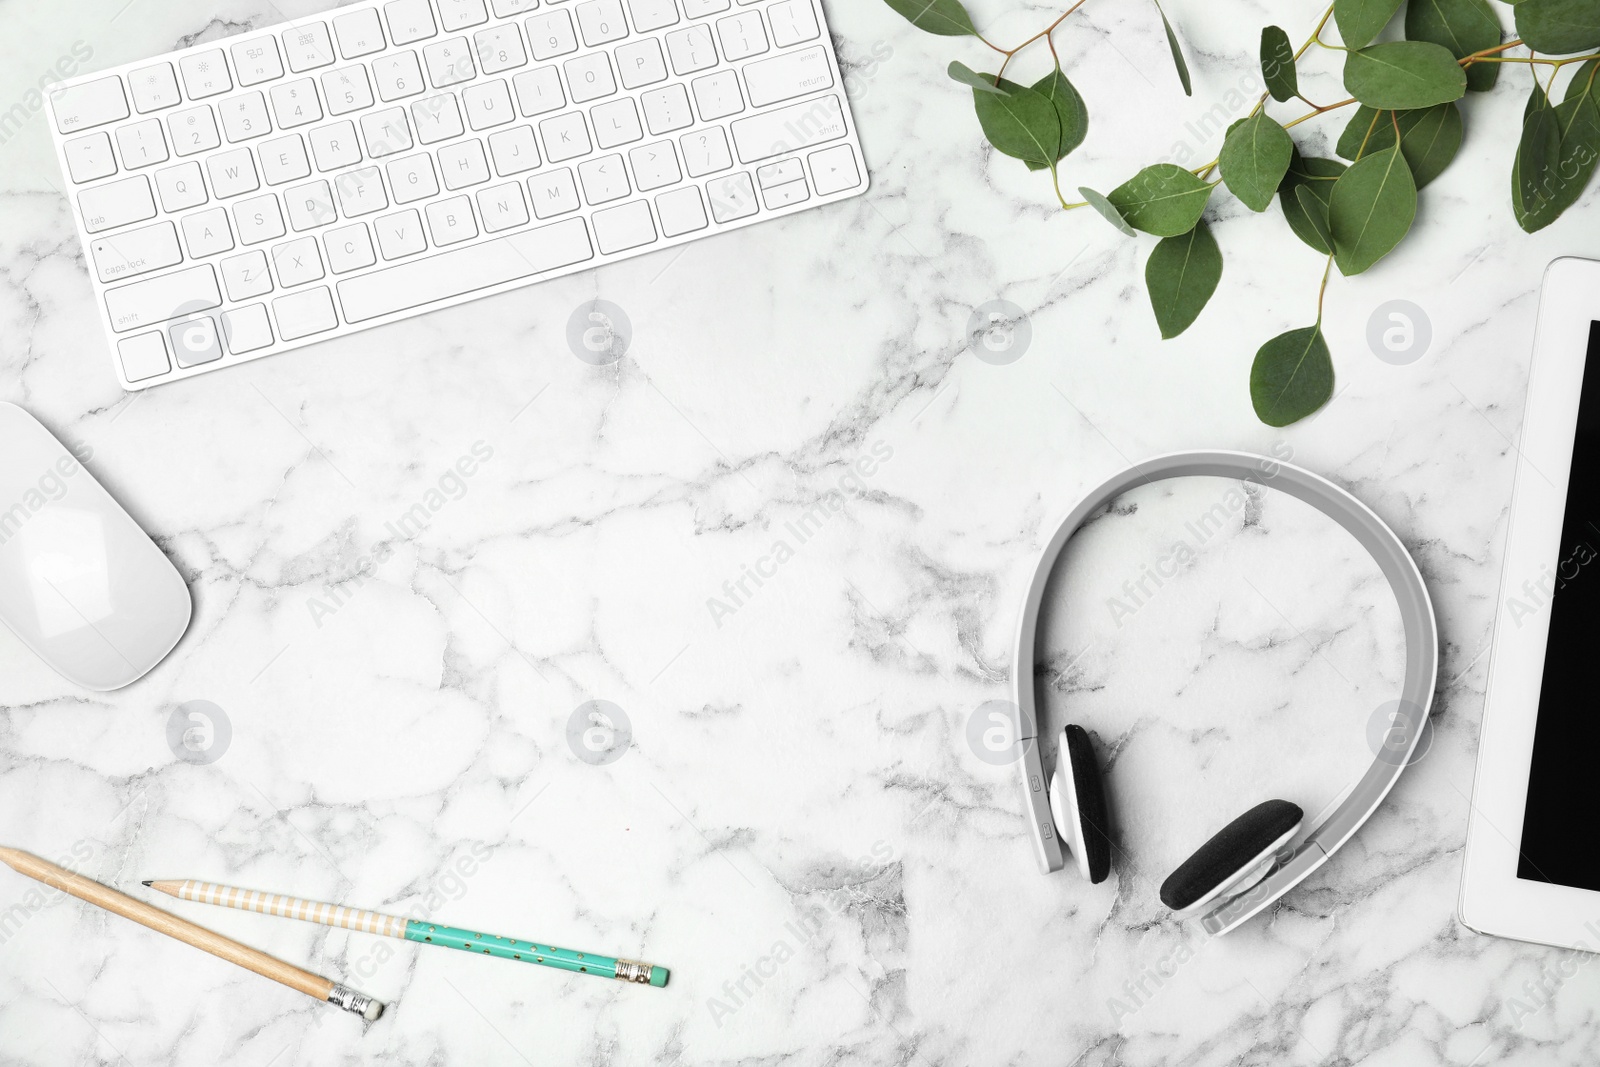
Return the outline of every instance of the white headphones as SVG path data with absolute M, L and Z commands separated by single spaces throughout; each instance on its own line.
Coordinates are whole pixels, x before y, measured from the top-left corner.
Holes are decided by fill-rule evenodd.
M 1110 869 L 1109 817 L 1089 734 L 1073 723 L 1062 729 L 1056 766 L 1048 776 L 1039 752 L 1034 677 L 1034 653 L 1038 616 L 1050 574 L 1066 543 L 1089 517 L 1132 488 L 1171 478 L 1199 476 L 1230 478 L 1279 489 L 1312 505 L 1350 532 L 1376 560 L 1395 595 L 1405 631 L 1406 671 L 1394 724 L 1373 764 L 1325 818 L 1301 834 L 1302 810 L 1288 801 L 1268 800 L 1247 811 L 1208 840 L 1166 879 L 1159 895 L 1180 919 L 1200 914 L 1203 927 L 1212 934 L 1226 933 L 1264 909 L 1321 866 L 1372 815 L 1402 773 L 1422 733 L 1431 706 L 1438 665 L 1437 623 L 1422 576 L 1401 541 L 1380 518 L 1349 493 L 1320 476 L 1278 460 L 1243 452 L 1199 451 L 1161 455 L 1118 473 L 1089 492 L 1062 522 L 1043 550 L 1022 609 L 1013 673 L 1021 772 L 1035 854 L 1044 874 L 1064 866 L 1063 847 L 1074 855 L 1080 873 L 1094 882 L 1103 881 Z

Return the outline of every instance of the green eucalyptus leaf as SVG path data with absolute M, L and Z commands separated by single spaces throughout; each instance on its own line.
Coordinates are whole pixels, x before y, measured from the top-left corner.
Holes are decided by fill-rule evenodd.
M 1045 166 L 1053 164 L 1059 158 L 1061 127 L 1052 101 L 1032 88 L 1002 81 L 999 87 L 1004 92 L 994 93 L 973 88 L 974 106 L 986 137 L 996 150 L 1006 155 Z
M 1136 232 L 1123 216 L 1120 210 L 1103 195 L 1087 187 L 1079 187 L 1078 192 L 1084 197 L 1085 201 L 1105 219 L 1121 232 L 1128 236 L 1136 236 Z
M 1518 34 L 1534 51 L 1554 55 L 1564 55 L 1584 51 L 1600 45 L 1600 5 L 1593 0 L 1524 0 L 1515 7 L 1515 22 Z
M 1406 234 L 1415 218 L 1417 199 L 1415 183 L 1399 147 L 1368 154 L 1348 168 L 1334 184 L 1329 204 L 1329 224 L 1334 246 L 1335 261 L 1343 275 L 1349 276 L 1363 272 L 1394 248 Z
M 1556 172 L 1561 156 L 1561 131 L 1556 112 L 1542 86 L 1535 80 L 1532 96 L 1525 109 L 1523 126 L 1513 167 L 1513 201 L 1518 218 L 1526 217 L 1544 200 L 1552 198 L 1558 185 Z
M 1290 165 L 1294 152 L 1294 145 L 1288 133 L 1262 110 L 1232 127 L 1226 137 L 1218 159 L 1221 175 L 1228 188 L 1251 210 L 1261 212 L 1268 207 Z
M 1260 61 L 1264 82 L 1273 98 L 1281 103 L 1298 96 L 1298 80 L 1293 48 L 1286 31 L 1274 24 L 1263 29 L 1260 46 Z
M 959 61 L 952 61 L 946 70 L 949 77 L 976 90 L 997 94 L 1002 94 L 1006 91 L 998 87 L 995 76 L 974 71 Z
M 1428 107 L 1457 100 L 1466 92 L 1466 75 L 1448 49 L 1430 42 L 1402 41 L 1375 45 L 1348 53 L 1344 70 L 1344 82 L 1348 91 L 1360 102 L 1376 109 L 1408 110 Z
M 1462 142 L 1463 124 L 1458 104 L 1448 103 L 1430 108 L 1401 112 L 1377 111 L 1362 104 L 1343 130 L 1337 144 L 1337 154 L 1349 159 L 1392 147 L 1395 142 L 1394 124 L 1399 124 L 1401 149 L 1419 190 L 1438 177 L 1456 156 Z
M 932 34 L 943 36 L 979 36 L 968 13 L 959 0 L 884 0 L 890 7 L 917 27 Z
M 1286 426 L 1310 415 L 1323 406 L 1333 395 L 1334 374 L 1329 351 L 1319 324 L 1286 332 L 1266 342 L 1255 355 L 1250 374 L 1250 388 L 1252 404 L 1259 419 L 1268 425 L 1277 427 Z
M 1156 5 L 1161 17 L 1170 51 L 1182 86 L 1187 96 L 1192 96 L 1192 86 L 1190 73 L 1181 48 L 1171 24 L 1161 6 L 1160 1 L 1156 0 Z
M 1199 221 L 1213 187 L 1177 164 L 1163 163 L 1146 167 L 1131 179 L 1113 190 L 1107 198 L 1126 222 L 1135 228 L 1162 237 L 1176 236 L 1188 232 Z
M 1324 255 L 1331 254 L 1333 248 L 1329 235 L 1328 206 L 1334 184 L 1347 167 L 1336 160 L 1317 157 L 1302 157 L 1297 153 L 1279 189 L 1280 202 L 1286 219 L 1294 232 L 1304 243 Z
M 1500 45 L 1503 37 L 1502 26 L 1488 0 L 1409 0 L 1405 16 L 1405 35 L 1410 40 L 1431 42 L 1443 46 L 1458 59 Z M 1466 68 L 1468 90 L 1487 91 L 1495 85 L 1501 63 L 1481 62 Z
M 1179 335 L 1193 323 L 1216 289 L 1222 272 L 1223 260 L 1217 242 L 1204 222 L 1199 222 L 1190 232 L 1158 241 L 1147 262 L 1145 276 L 1151 303 L 1163 340 Z
M 1560 141 L 1558 160 L 1543 182 L 1535 183 L 1535 199 L 1525 204 L 1517 194 L 1523 183 L 1521 153 L 1513 169 L 1513 200 L 1519 225 L 1528 232 L 1533 232 L 1549 224 L 1577 201 L 1589 183 L 1600 160 L 1600 61 L 1592 60 L 1584 64 L 1568 84 L 1562 103 L 1553 109 Z M 1539 95 L 1530 99 L 1525 115 L 1525 124 L 1540 105 Z
M 1055 109 L 1060 128 L 1060 144 L 1058 150 L 1057 161 L 1066 156 L 1081 144 L 1086 136 L 1088 128 L 1088 113 L 1082 97 L 1058 66 L 1031 88 L 1050 99 Z M 1043 170 L 1047 165 L 1030 161 L 1026 164 L 1032 170 Z
M 1334 0 L 1334 18 L 1345 46 L 1352 49 L 1362 48 L 1371 43 L 1386 26 L 1399 8 L 1400 0 Z

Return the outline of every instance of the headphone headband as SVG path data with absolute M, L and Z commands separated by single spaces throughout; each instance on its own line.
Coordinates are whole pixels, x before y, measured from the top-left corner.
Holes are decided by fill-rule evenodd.
M 1270 874 L 1245 891 L 1222 899 L 1201 919 L 1209 933 L 1224 933 L 1259 912 L 1322 865 L 1372 815 L 1402 773 L 1416 745 L 1431 707 L 1438 666 L 1437 626 L 1431 602 L 1419 570 L 1401 540 L 1372 510 L 1333 482 L 1289 463 L 1249 453 L 1228 451 L 1186 451 L 1157 456 L 1119 472 L 1090 491 L 1064 519 L 1046 544 L 1028 589 L 1021 614 L 1013 672 L 1022 783 L 1029 805 L 1029 822 L 1036 856 L 1044 873 L 1060 869 L 1065 861 L 1047 796 L 1048 779 L 1039 752 L 1033 664 L 1038 617 L 1050 575 L 1067 542 L 1090 516 L 1131 489 L 1171 478 L 1206 476 L 1247 481 L 1286 492 L 1318 509 L 1354 536 L 1380 566 L 1397 601 L 1405 633 L 1406 673 L 1400 696 L 1402 713 L 1396 726 L 1402 744 L 1383 750 L 1346 796 L 1299 841 L 1279 853 Z

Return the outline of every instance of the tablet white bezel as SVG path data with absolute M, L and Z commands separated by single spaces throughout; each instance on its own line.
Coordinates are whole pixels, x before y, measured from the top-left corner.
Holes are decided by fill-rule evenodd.
M 1523 583 L 1537 583 L 1556 568 L 1583 375 L 1592 322 L 1600 321 L 1600 262 L 1564 257 L 1553 262 L 1546 272 L 1537 319 L 1527 401 L 1516 462 L 1512 503 L 1496 617 L 1458 910 L 1462 923 L 1479 932 L 1565 947 L 1600 950 L 1600 892 L 1520 879 L 1516 876 L 1550 616 L 1548 595 L 1534 602 Z M 1575 837 L 1573 847 L 1590 847 Z

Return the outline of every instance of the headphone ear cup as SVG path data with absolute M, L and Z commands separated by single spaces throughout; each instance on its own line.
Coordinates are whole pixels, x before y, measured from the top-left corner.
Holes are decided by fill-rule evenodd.
M 1207 841 L 1167 878 L 1160 890 L 1161 901 L 1181 918 L 1197 913 L 1228 890 L 1240 885 L 1245 878 L 1271 861 L 1274 854 L 1291 840 L 1301 825 L 1303 813 L 1299 806 L 1283 800 L 1269 800 L 1254 807 L 1231 822 Z
M 1074 856 L 1081 874 L 1097 885 L 1106 879 L 1110 869 L 1109 819 L 1102 781 L 1090 738 L 1085 730 L 1073 723 L 1062 730 L 1051 788 L 1050 803 L 1057 826 Z

